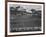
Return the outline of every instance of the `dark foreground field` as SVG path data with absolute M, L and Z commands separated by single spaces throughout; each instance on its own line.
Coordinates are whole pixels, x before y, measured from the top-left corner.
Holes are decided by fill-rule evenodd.
M 10 21 L 10 26 L 11 32 L 18 32 L 21 31 L 19 32 L 28 31 L 40 31 L 41 29 L 41 20 L 40 16 L 34 16 L 28 15 L 16 16 L 11 15 L 10 18 L 11 16 Z

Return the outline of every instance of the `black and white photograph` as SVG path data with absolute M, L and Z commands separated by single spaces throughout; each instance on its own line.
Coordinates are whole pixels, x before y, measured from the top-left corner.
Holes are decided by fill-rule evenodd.
M 43 33 L 43 4 L 39 4 L 29 3 L 22 3 L 14 2 L 10 2 L 6 4 L 8 5 L 7 9 L 7 15 L 8 13 L 7 18 L 8 18 L 7 21 L 7 31 L 8 35 L 13 35 L 26 34 L 30 34 Z

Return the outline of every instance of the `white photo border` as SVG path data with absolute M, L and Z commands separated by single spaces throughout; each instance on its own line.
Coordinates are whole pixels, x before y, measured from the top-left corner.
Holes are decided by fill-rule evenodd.
M 27 34 L 34 34 L 39 33 L 43 33 L 43 4 L 39 4 L 29 3 L 22 3 L 12 2 L 8 2 L 7 5 L 7 35 L 16 35 Z M 41 25 L 42 23 L 42 28 L 41 26 L 42 30 L 41 31 L 33 32 L 34 31 L 30 32 L 12 32 L 11 34 L 10 29 L 10 22 L 9 24 L 10 20 L 9 21 L 10 17 L 8 16 L 10 16 L 10 12 L 9 7 L 10 4 L 18 4 L 29 5 L 41 5 L 42 9 L 42 16 L 41 14 L 42 18 L 41 21 L 42 19 L 41 23 L 42 21 Z

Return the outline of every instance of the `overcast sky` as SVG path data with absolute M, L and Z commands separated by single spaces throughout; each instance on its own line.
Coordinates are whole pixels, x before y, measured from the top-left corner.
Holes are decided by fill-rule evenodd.
M 24 5 L 14 4 L 10 4 L 10 7 L 15 7 L 19 6 L 24 8 L 25 9 L 31 10 L 32 9 L 41 10 L 41 5 Z

